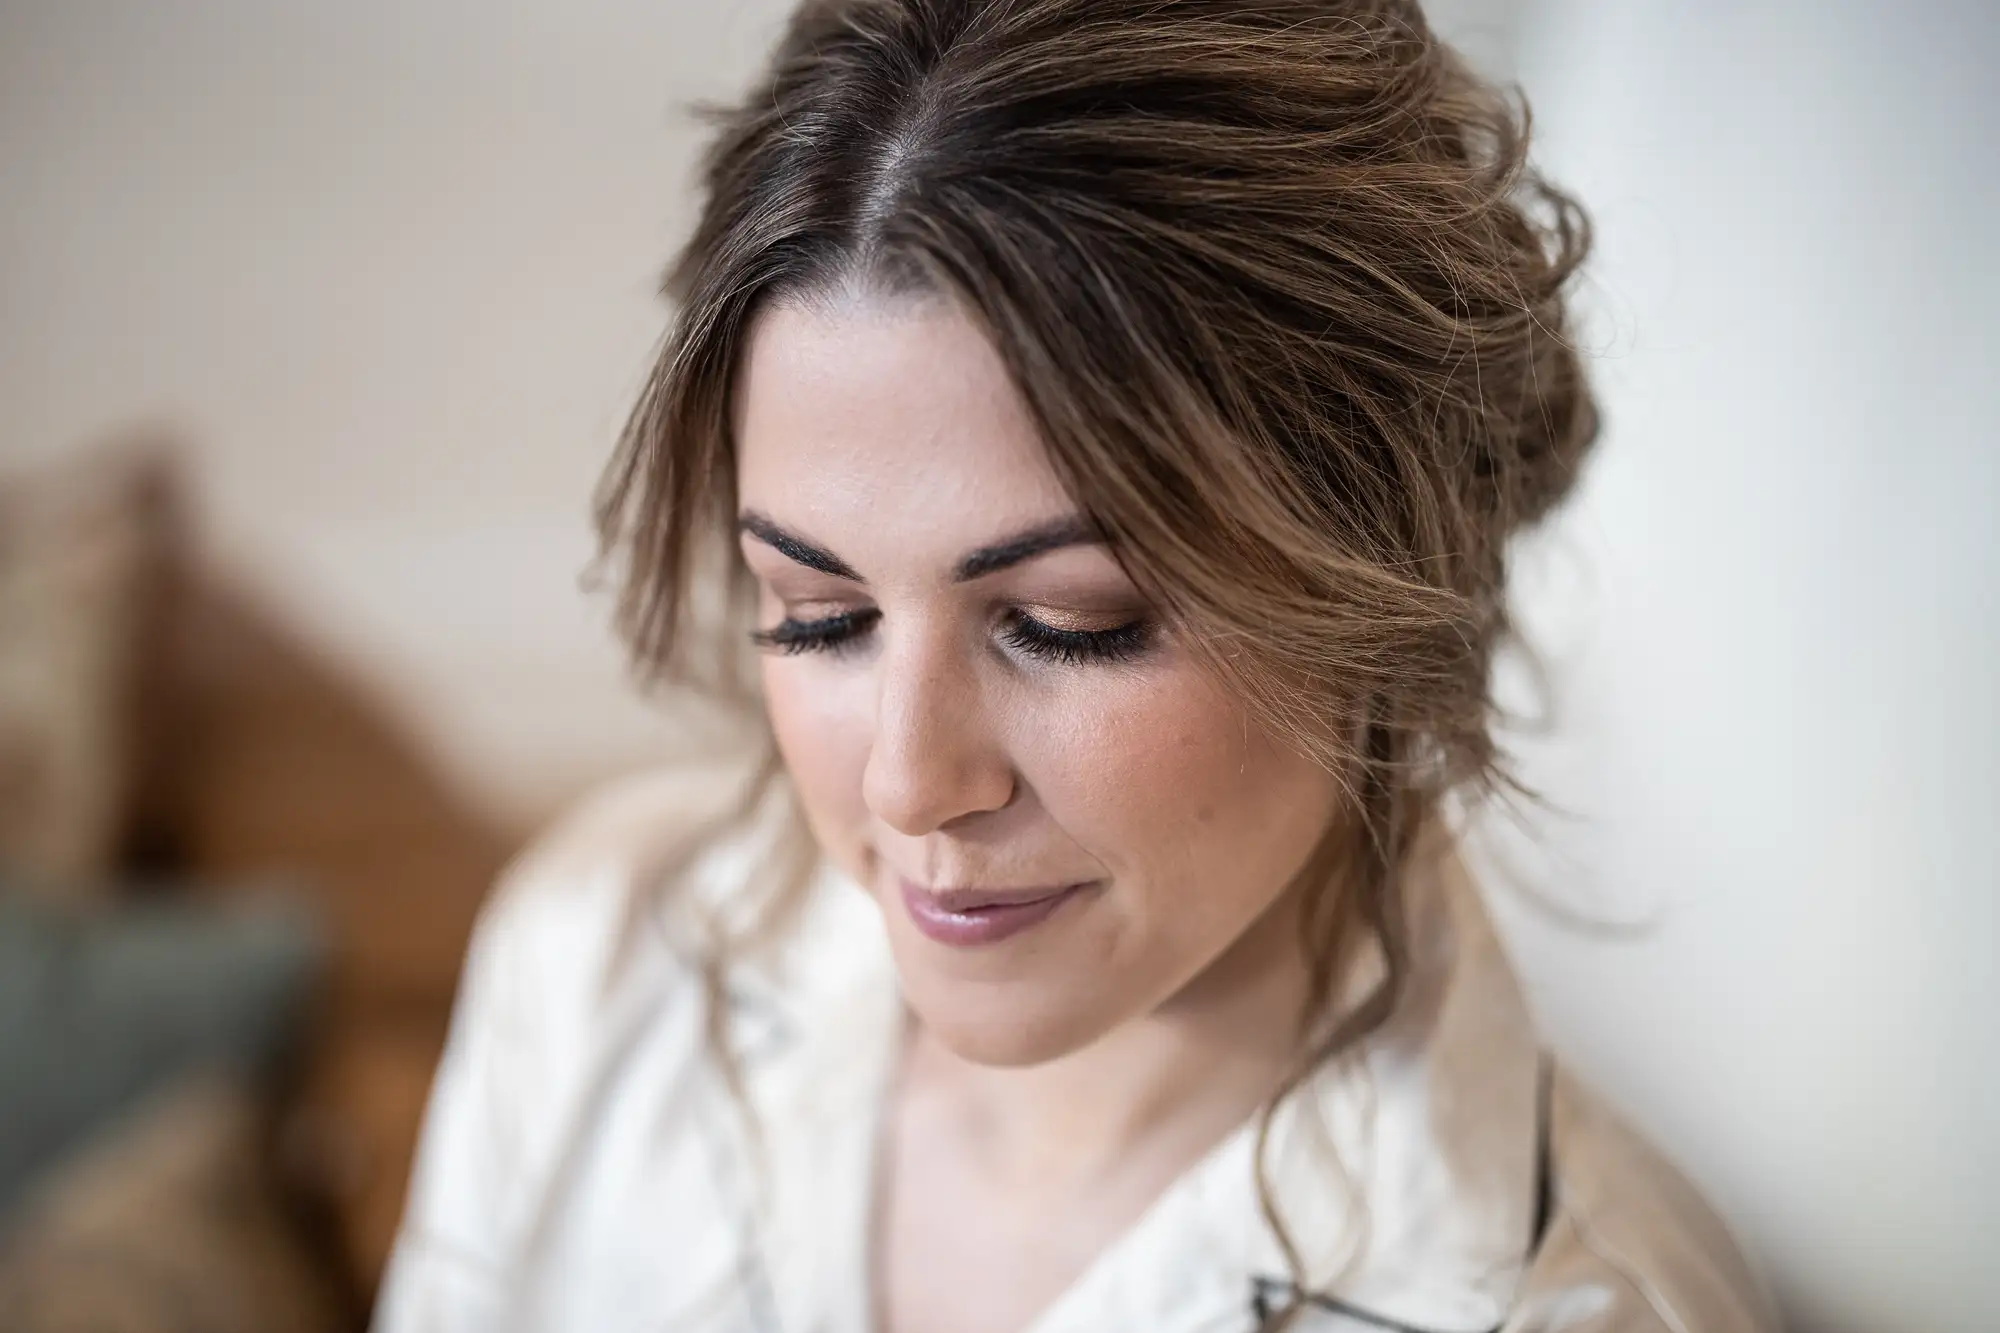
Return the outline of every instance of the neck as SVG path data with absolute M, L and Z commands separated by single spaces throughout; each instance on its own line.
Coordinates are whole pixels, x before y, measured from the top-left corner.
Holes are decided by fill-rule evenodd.
M 1059 1059 L 1028 1068 L 994 1068 L 965 1061 L 916 1028 L 906 1067 L 907 1088 L 948 1102 L 974 1129 L 989 1171 L 1009 1179 L 1059 1189 L 1093 1186 L 1134 1170 L 1177 1172 L 1247 1119 L 1279 1088 L 1297 1052 L 1298 1023 L 1309 987 L 1294 895 L 1286 894 L 1226 951 L 1166 1003 Z

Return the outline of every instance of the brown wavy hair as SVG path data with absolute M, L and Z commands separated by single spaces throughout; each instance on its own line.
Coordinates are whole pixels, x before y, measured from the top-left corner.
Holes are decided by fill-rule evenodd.
M 733 385 L 750 325 L 769 302 L 837 290 L 946 294 L 983 325 L 1030 409 L 1057 472 L 1135 580 L 1260 717 L 1343 778 L 1352 810 L 1316 861 L 1306 917 L 1315 993 L 1293 1082 L 1385 1021 L 1406 975 L 1399 884 L 1418 837 L 1447 794 L 1502 783 L 1489 668 L 1509 629 L 1504 593 L 1508 540 L 1565 496 L 1598 428 L 1563 296 L 1589 245 L 1584 214 L 1528 167 L 1526 108 L 1482 80 L 1432 32 L 1415 4 L 1378 0 L 833 0 L 797 11 L 762 82 L 716 117 L 700 220 L 667 281 L 678 314 L 598 494 L 599 535 L 620 574 L 619 625 L 647 674 L 742 693 L 741 634 L 715 634 L 713 589 L 727 585 L 724 617 L 747 624 L 750 582 L 734 556 Z M 1379 946 L 1385 978 L 1355 1009 L 1327 1016 L 1337 977 L 1362 940 Z

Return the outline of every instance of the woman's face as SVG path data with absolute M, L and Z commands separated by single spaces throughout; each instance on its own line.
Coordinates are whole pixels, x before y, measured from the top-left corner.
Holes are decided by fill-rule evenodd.
M 759 581 L 764 688 L 773 729 L 811 825 L 825 852 L 878 901 L 909 1005 L 930 1033 L 965 1058 L 996 1065 L 1034 1064 L 1074 1051 L 1179 995 L 1281 898 L 1328 824 L 1337 796 L 1324 770 L 1262 730 L 1161 621 L 1064 492 L 1002 362 L 976 326 L 950 302 L 844 298 L 772 306 L 754 328 L 736 407 L 742 554 Z

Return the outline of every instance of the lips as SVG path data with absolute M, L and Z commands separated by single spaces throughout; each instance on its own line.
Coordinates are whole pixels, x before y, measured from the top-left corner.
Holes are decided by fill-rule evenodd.
M 1090 884 L 1018 889 L 928 889 L 899 877 L 897 882 L 906 911 L 919 932 L 936 942 L 961 948 L 994 943 L 1037 926 L 1086 889 Z

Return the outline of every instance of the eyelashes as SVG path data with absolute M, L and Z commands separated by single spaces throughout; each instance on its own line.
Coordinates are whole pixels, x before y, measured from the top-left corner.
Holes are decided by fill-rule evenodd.
M 1147 622 L 1140 620 L 1105 630 L 1080 631 L 1060 629 L 1017 611 L 1010 612 L 1002 637 L 1017 650 L 1031 657 L 1066 665 L 1126 661 L 1138 656 L 1147 646 L 1150 631 Z
M 752 642 L 762 648 L 778 651 L 788 655 L 816 651 L 833 651 L 852 645 L 880 620 L 880 612 L 872 607 L 805 621 L 788 618 L 768 630 L 758 630 L 751 634 Z
M 1143 652 L 1152 638 L 1151 626 L 1143 619 L 1105 630 L 1068 630 L 1049 625 L 1019 611 L 1009 611 L 1000 636 L 1009 647 L 1030 658 L 1066 665 L 1127 661 Z M 882 618 L 878 608 L 864 608 L 806 621 L 787 619 L 769 629 L 752 632 L 751 641 L 761 648 L 789 655 L 810 652 L 836 653 L 857 646 Z

